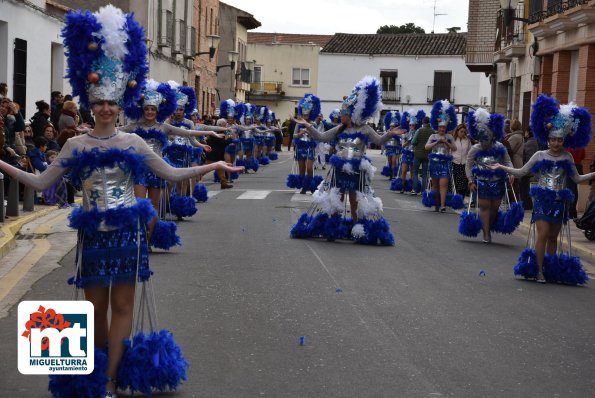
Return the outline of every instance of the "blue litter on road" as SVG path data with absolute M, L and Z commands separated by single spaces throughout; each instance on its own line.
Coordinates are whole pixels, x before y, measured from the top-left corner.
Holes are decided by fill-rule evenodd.
M 480 270 L 479 276 L 486 276 L 486 272 L 484 270 Z
M 336 293 L 340 293 L 343 292 L 342 288 L 336 288 Z
M 305 336 L 300 336 L 299 339 L 299 345 L 302 346 L 304 345 L 305 341 Z

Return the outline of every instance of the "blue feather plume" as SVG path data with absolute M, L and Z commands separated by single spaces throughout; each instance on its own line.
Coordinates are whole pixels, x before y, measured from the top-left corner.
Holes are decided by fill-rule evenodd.
M 549 138 L 549 130 L 547 126 L 559 111 L 559 102 L 553 97 L 549 97 L 541 93 L 536 100 L 532 107 L 532 112 L 530 118 L 530 124 L 531 130 L 538 143 L 546 146 Z
M 266 165 L 270 164 L 270 160 L 268 156 L 264 155 L 258 158 L 259 165 Z
M 96 206 L 86 211 L 81 207 L 77 207 L 69 214 L 69 226 L 75 229 L 84 231 L 88 234 L 92 234 L 96 232 L 103 221 L 108 226 L 120 229 L 126 227 L 135 227 L 139 221 L 141 225 L 147 224 L 152 218 L 156 216 L 156 212 L 151 203 L 148 199 L 137 199 L 137 203 L 132 206 L 121 205 L 117 207 L 106 210 L 99 210 Z
M 309 120 L 313 121 L 317 118 L 321 111 L 320 98 L 310 93 L 306 93 L 299 102 L 297 108 L 298 116 L 303 117 L 308 116 Z M 304 114 L 304 108 L 307 103 L 311 103 L 311 109 L 307 115 Z
M 310 237 L 310 224 L 313 218 L 306 213 L 303 213 L 299 218 L 297 222 L 292 227 L 290 231 L 290 238 L 306 238 Z
M 456 128 L 457 124 L 457 118 L 455 110 L 453 105 L 449 103 L 449 106 L 444 110 L 442 101 L 436 101 L 433 105 L 430 114 L 430 123 L 432 128 L 437 130 L 439 125 L 441 113 L 445 113 L 448 115 L 449 119 L 448 125 L 446 127 L 446 132 L 452 131 Z
M 192 216 L 197 213 L 198 209 L 196 207 L 195 201 L 193 197 L 178 195 L 174 193 L 170 198 L 170 210 L 172 214 L 178 217 L 188 217 Z
M 178 89 L 181 93 L 185 94 L 188 98 L 188 102 L 186 104 L 184 108 L 184 113 L 185 117 L 189 119 L 191 116 L 194 109 L 196 108 L 197 102 L 195 90 L 191 87 L 185 86 L 179 86 Z
M 313 217 L 308 225 L 308 233 L 309 237 L 323 237 L 324 235 L 326 222 L 327 222 L 330 216 L 326 213 L 318 213 Z
M 345 224 L 343 222 L 341 215 L 336 214 L 332 216 L 327 219 L 324 225 L 323 231 L 323 235 L 327 241 L 334 241 L 338 239 L 342 239 L 347 233 Z
M 303 176 L 296 174 L 289 174 L 287 178 L 287 180 L 286 184 L 288 188 L 299 189 L 301 189 L 303 185 Z
M 465 207 L 464 203 L 464 199 L 462 195 L 458 194 L 451 193 L 449 192 L 446 197 L 446 205 L 456 210 L 456 209 L 460 209 Z
M 436 206 L 436 195 L 435 191 L 431 190 L 427 190 L 423 192 L 422 193 L 422 205 L 426 207 L 432 207 Z
M 385 114 L 384 120 L 383 118 L 384 123 L 384 127 L 385 131 L 387 131 L 391 129 L 391 122 L 395 127 L 399 127 L 401 119 L 401 114 L 397 111 L 390 111 Z
M 573 129 L 573 134 L 569 134 L 564 141 L 564 148 L 583 148 L 587 146 L 591 140 L 592 136 L 592 118 L 590 113 L 585 107 L 574 107 L 571 113 L 573 119 L 576 124 Z
M 311 180 L 310 185 L 308 189 L 313 193 L 317 190 L 318 187 L 323 180 L 323 177 L 321 176 L 313 176 Z
M 515 231 L 522 221 L 524 217 L 524 208 L 522 202 L 516 202 L 511 204 L 510 209 L 505 212 L 499 211 L 496 219 L 494 223 L 491 228 L 492 231 L 499 233 L 506 234 L 510 234 Z
M 400 176 L 391 182 L 390 189 L 392 191 L 399 191 L 404 190 L 403 183 L 403 181 Z
M 272 161 L 278 160 L 278 154 L 275 152 L 271 152 L 268 157 Z
M 180 236 L 177 233 L 177 225 L 171 221 L 167 221 L 159 220 L 155 225 L 151 238 L 150 244 L 154 247 L 165 250 L 169 250 L 172 246 L 181 246 L 182 244 Z

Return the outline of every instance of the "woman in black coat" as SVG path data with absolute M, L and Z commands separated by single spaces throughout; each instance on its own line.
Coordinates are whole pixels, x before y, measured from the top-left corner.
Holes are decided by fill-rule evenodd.
M 31 119 L 31 126 L 33 133 L 34 138 L 39 136 L 44 137 L 44 128 L 50 121 L 50 116 L 51 112 L 50 105 L 43 100 L 40 100 L 35 103 L 38 110 Z

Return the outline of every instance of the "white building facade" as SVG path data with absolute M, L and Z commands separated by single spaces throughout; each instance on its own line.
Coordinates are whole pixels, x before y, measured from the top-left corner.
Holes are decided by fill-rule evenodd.
M 8 83 L 8 96 L 20 105 L 25 118 L 29 119 L 36 111 L 35 102 L 42 99 L 49 103 L 51 91 L 71 92 L 70 87 L 64 78 L 65 74 L 65 63 L 64 50 L 60 34 L 63 24 L 61 19 L 63 11 L 47 5 L 45 1 L 30 1 L 26 3 L 8 0 L 0 2 L 0 82 Z
M 365 35 L 357 34 L 336 34 L 320 53 L 318 77 L 318 94 L 321 99 L 323 112 L 326 116 L 333 109 L 340 107 L 343 96 L 348 95 L 356 83 L 366 75 L 376 76 L 382 82 L 384 110 L 406 111 L 411 108 L 429 111 L 436 100 L 448 99 L 458 107 L 460 113 L 482 106 L 489 107 L 490 86 L 489 80 L 484 73 L 470 72 L 465 63 L 465 33 L 456 34 Z

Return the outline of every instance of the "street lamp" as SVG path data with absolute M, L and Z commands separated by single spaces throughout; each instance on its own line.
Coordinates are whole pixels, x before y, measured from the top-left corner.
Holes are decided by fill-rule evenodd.
M 518 0 L 500 0 L 500 3 L 503 15 L 504 24 L 507 26 L 513 21 L 521 21 L 527 23 L 529 22 L 528 19 L 516 17 L 514 15 L 518 4 Z
M 253 72 L 256 61 L 254 60 L 250 61 L 244 61 L 244 63 L 246 70 L 251 71 Z
M 237 61 L 239 56 L 239 52 L 235 51 L 229 51 L 228 54 L 228 58 L 229 64 L 227 65 L 218 65 L 216 68 L 217 73 L 221 68 L 228 67 L 229 67 L 233 70 Z
M 209 45 L 209 51 L 205 52 L 198 52 L 193 55 L 197 56 L 205 54 L 209 54 L 209 60 L 211 60 L 214 56 L 219 44 L 221 38 L 217 35 L 208 35 L 205 37 L 207 37 Z

